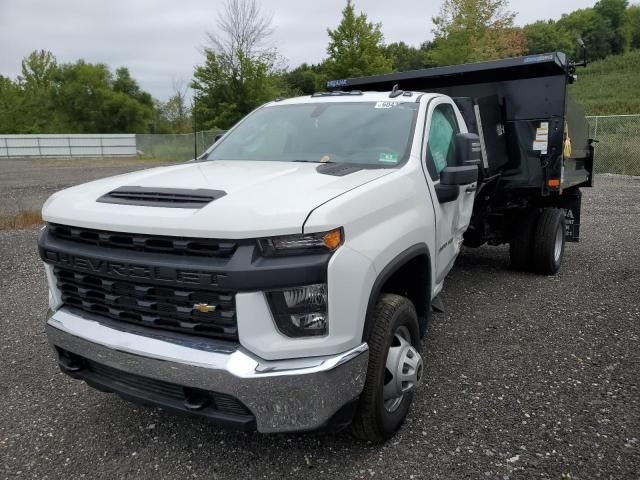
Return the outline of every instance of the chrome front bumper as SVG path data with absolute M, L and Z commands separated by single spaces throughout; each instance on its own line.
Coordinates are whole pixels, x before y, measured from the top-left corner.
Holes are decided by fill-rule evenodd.
M 368 347 L 365 343 L 339 355 L 277 361 L 264 361 L 241 347 L 233 348 L 202 339 L 174 336 L 164 332 L 138 328 L 133 330 L 124 325 L 108 325 L 96 319 L 72 314 L 63 308 L 47 316 L 47 336 L 52 345 L 87 359 L 127 373 L 188 387 L 232 395 L 244 404 L 255 417 L 257 430 L 263 432 L 306 431 L 323 427 L 339 409 L 357 397 L 363 389 L 368 361 Z

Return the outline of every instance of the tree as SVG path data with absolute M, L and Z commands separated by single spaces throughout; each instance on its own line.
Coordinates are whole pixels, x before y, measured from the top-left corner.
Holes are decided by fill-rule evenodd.
M 526 51 L 526 40 L 521 30 L 514 27 L 514 13 L 508 10 L 508 0 L 445 0 L 438 16 L 432 19 L 434 24 L 435 46 L 430 53 L 430 60 L 439 65 L 445 65 L 520 55 Z
M 595 14 L 593 8 L 579 9 L 567 14 L 563 14 L 557 23 L 558 27 L 563 30 L 575 41 L 579 38 L 583 39 L 588 50 L 590 60 L 602 58 L 610 53 L 609 42 L 610 33 L 607 21 Z M 579 53 L 575 46 L 571 50 L 571 55 L 575 58 L 579 57 Z
M 575 49 L 575 40 L 568 31 L 558 26 L 556 22 L 552 20 L 546 21 L 538 21 L 532 24 L 526 25 L 523 29 L 527 44 L 527 54 L 536 54 L 560 51 L 571 55 Z
M 50 51 L 41 50 L 31 52 L 28 56 L 23 59 L 21 63 L 21 74 L 19 81 L 25 89 L 33 91 L 40 89 L 47 89 L 50 85 L 52 76 L 57 66 L 57 62 L 53 54 Z
M 40 50 L 32 52 L 21 61 L 21 75 L 17 78 L 17 83 L 20 89 L 20 103 L 19 107 L 21 120 L 21 129 L 26 133 L 36 133 L 44 130 L 54 114 L 51 99 L 51 91 L 53 78 L 57 69 L 57 62 L 51 51 Z
M 631 49 L 636 49 L 640 48 L 640 5 L 632 5 L 627 10 L 627 21 L 626 23 L 629 37 L 630 45 Z
M 516 27 L 495 29 L 489 29 L 479 41 L 474 49 L 474 61 L 513 57 L 525 54 L 527 50 L 527 41 L 523 29 Z
M 588 59 L 593 60 L 602 59 L 609 55 L 622 53 L 628 49 L 630 42 L 630 32 L 628 26 L 627 0 L 601 0 L 592 8 L 576 10 L 564 16 L 557 22 L 558 26 L 568 32 L 574 40 L 579 37 L 583 38 L 588 51 Z M 574 55 L 579 56 L 577 50 Z
M 143 133 L 149 130 L 153 116 L 153 105 L 150 94 L 141 91 L 136 82 L 131 79 L 126 69 L 120 69 L 115 80 L 108 66 L 103 64 L 91 64 L 81 60 L 75 63 L 63 64 L 58 67 L 53 79 L 54 83 L 52 94 L 55 116 L 48 126 L 48 130 L 57 132 L 100 133 Z
M 114 75 L 108 66 L 103 64 L 93 64 L 80 60 L 74 63 L 58 64 L 54 55 L 50 51 L 40 50 L 31 53 L 22 60 L 21 73 L 14 81 L 0 75 L 0 133 L 141 133 L 149 131 L 153 124 L 156 111 L 155 103 L 151 95 L 140 87 L 127 68 L 117 68 Z
M 0 133 L 8 134 L 13 133 L 20 133 L 23 123 L 21 105 L 21 94 L 19 86 L 8 78 L 0 75 Z
M 613 53 L 613 44 L 616 42 L 615 37 L 615 33 L 611 28 L 610 22 L 605 18 L 596 14 L 593 10 L 589 26 L 583 31 L 581 36 L 586 44 L 589 59 L 594 60 L 605 58 Z
M 298 67 L 284 74 L 284 81 L 291 90 L 294 95 L 308 94 L 312 94 L 316 92 L 325 90 L 327 78 L 322 65 L 311 65 L 304 63 Z
M 267 42 L 273 33 L 272 18 L 262 13 L 255 0 L 227 0 L 224 10 L 217 23 L 218 32 L 207 32 L 211 47 L 215 51 L 221 62 L 239 74 L 242 70 L 242 61 L 247 58 L 268 60 L 272 57 L 274 50 Z
M 194 108 L 194 115 L 205 128 L 228 128 L 261 104 L 278 96 L 283 89 L 277 50 L 267 43 L 272 33 L 271 18 L 262 14 L 255 0 L 228 0 L 217 24 L 217 32 L 208 32 L 209 44 L 204 50 L 205 60 L 203 65 L 196 66 L 191 86 L 195 91 L 196 104 Z
M 410 46 L 403 42 L 395 42 L 384 47 L 385 55 L 392 61 L 392 67 L 394 71 L 406 71 L 424 68 L 428 66 L 428 62 L 426 52 L 423 48 L 418 48 Z
M 187 87 L 184 82 L 174 80 L 172 85 L 173 87 L 173 93 L 169 99 L 160 107 L 163 115 L 169 124 L 171 131 L 178 133 L 188 133 L 191 129 L 191 125 L 190 110 L 187 101 Z
M 368 21 L 366 14 L 362 13 L 356 16 L 354 4 L 351 0 L 347 0 L 347 4 L 342 12 L 342 20 L 335 30 L 327 29 L 330 39 L 327 51 L 329 57 L 326 62 L 326 71 L 329 77 L 336 79 L 386 73 L 392 71 L 392 62 L 385 54 L 383 43 L 383 36 L 380 23 L 376 24 Z
M 628 31 L 626 28 L 626 12 L 628 5 L 628 0 L 599 0 L 594 7 L 594 12 L 598 15 L 608 20 L 611 31 L 610 39 L 611 53 L 616 54 L 624 53 L 628 49 L 629 41 Z
M 117 92 L 121 92 L 145 105 L 152 107 L 153 105 L 153 98 L 149 93 L 142 90 L 136 80 L 131 75 L 129 71 L 126 67 L 118 67 L 115 72 L 116 74 L 113 83 L 113 90 Z

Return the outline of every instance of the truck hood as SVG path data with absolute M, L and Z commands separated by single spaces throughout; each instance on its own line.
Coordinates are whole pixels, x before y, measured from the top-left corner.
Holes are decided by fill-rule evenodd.
M 44 221 L 106 230 L 182 236 L 194 236 L 238 239 L 296 233 L 300 233 L 308 214 L 318 206 L 348 191 L 392 172 L 388 169 L 365 169 L 342 176 L 322 174 L 316 171 L 318 164 L 308 163 L 249 161 L 219 161 L 195 162 L 175 166 L 155 168 L 99 180 L 66 189 L 53 195 L 43 206 Z M 198 209 L 97 203 L 98 198 L 121 186 L 135 186 L 159 188 L 202 189 L 222 190 L 227 194 Z

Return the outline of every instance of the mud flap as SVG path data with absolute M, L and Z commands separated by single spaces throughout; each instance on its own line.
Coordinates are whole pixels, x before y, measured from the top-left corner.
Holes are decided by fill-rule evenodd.
M 581 197 L 581 193 L 579 189 L 574 189 L 570 194 L 565 197 L 565 202 L 564 207 L 566 210 L 565 221 L 566 219 L 566 241 L 575 243 L 579 242 L 580 230 Z
M 438 294 L 432 301 L 432 311 L 433 311 L 437 313 L 444 313 L 444 306 L 442 300 Z

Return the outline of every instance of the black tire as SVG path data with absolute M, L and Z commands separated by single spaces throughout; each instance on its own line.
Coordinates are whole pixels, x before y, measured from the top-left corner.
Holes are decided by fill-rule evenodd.
M 536 223 L 533 244 L 533 256 L 534 268 L 537 273 L 547 275 L 553 275 L 559 271 L 564 253 L 566 225 L 565 214 L 563 210 L 549 208 L 543 210 Z
M 521 271 L 531 271 L 533 266 L 533 240 L 536 224 L 539 214 L 539 210 L 526 210 L 520 218 L 515 221 L 514 230 L 511 237 L 509 246 L 510 262 L 512 268 Z
M 410 333 L 412 346 L 419 350 L 419 325 L 414 305 L 407 298 L 393 294 L 383 294 L 376 305 L 373 326 L 368 337 L 369 355 L 368 368 L 364 388 L 350 429 L 352 434 L 357 438 L 365 441 L 382 442 L 393 436 L 405 420 L 412 400 L 412 392 L 405 393 L 400 404 L 394 412 L 388 412 L 384 407 L 382 391 L 385 377 L 387 355 L 397 329 L 402 326 L 406 327 Z

